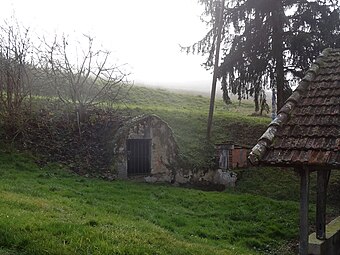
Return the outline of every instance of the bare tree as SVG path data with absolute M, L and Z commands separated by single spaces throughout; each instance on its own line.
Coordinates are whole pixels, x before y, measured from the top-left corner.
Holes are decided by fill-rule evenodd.
M 5 125 L 9 132 L 8 134 L 15 135 L 24 121 L 24 116 L 23 111 L 29 109 L 30 104 L 25 103 L 30 103 L 31 99 L 32 76 L 29 71 L 34 68 L 33 57 L 33 49 L 30 38 L 29 29 L 21 27 L 14 19 L 11 22 L 5 22 L 0 27 L 0 115 L 4 121 Z
M 72 107 L 76 112 L 79 122 L 85 121 L 89 107 L 96 105 L 104 101 L 115 101 L 120 92 L 122 86 L 128 83 L 127 78 L 128 74 L 123 71 L 123 66 L 109 63 L 111 54 L 108 50 L 95 49 L 94 40 L 91 36 L 84 35 L 83 38 L 87 42 L 83 44 L 79 42 L 68 40 L 67 36 L 62 36 L 60 42 L 56 36 L 52 43 L 45 43 L 47 49 L 42 52 L 41 59 L 42 68 L 45 72 L 52 88 L 60 100 L 65 104 Z

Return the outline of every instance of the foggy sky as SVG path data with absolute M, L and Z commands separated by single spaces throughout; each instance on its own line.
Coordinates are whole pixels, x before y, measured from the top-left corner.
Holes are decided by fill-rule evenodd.
M 54 1 L 44 0 L 4 0 L 0 9 L 2 19 L 8 18 L 14 14 L 17 19 L 27 27 L 31 27 L 36 33 L 45 34 L 69 34 L 80 33 L 91 34 L 96 40 L 101 42 L 104 48 L 111 50 L 118 63 L 128 63 L 127 67 L 131 73 L 130 79 L 138 83 L 149 84 L 156 86 L 172 87 L 178 89 L 194 89 L 209 91 L 212 77 L 211 71 L 207 71 L 200 65 L 205 61 L 202 56 L 187 55 L 180 52 L 179 44 L 185 46 L 193 44 L 205 35 L 206 29 L 205 25 L 200 21 L 199 16 L 202 11 L 202 7 L 198 5 L 197 0 L 99 0 L 95 1 L 65 0 Z

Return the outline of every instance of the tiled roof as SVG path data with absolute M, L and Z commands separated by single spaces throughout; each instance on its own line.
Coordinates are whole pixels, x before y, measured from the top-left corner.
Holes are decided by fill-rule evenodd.
M 305 76 L 290 98 L 286 101 L 284 106 L 280 110 L 276 119 L 272 121 L 267 130 L 261 137 L 253 148 L 248 158 L 252 164 L 258 164 L 286 166 L 295 166 L 302 165 L 323 167 L 335 169 L 340 169 L 340 49 L 326 49 L 307 72 Z

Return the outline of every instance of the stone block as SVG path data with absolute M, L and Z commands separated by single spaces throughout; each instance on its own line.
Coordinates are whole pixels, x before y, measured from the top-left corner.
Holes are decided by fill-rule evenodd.
M 309 237 L 309 245 L 308 254 L 311 255 L 340 255 L 340 217 L 338 217 L 327 225 L 326 228 L 326 239 L 324 240 L 318 240 L 316 237 L 316 233 L 312 233 Z

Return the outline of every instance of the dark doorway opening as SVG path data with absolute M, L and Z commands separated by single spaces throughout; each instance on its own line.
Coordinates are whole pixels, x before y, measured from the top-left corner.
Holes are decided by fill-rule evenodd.
M 127 172 L 128 176 L 146 175 L 150 173 L 151 171 L 151 139 L 128 139 L 127 142 Z

